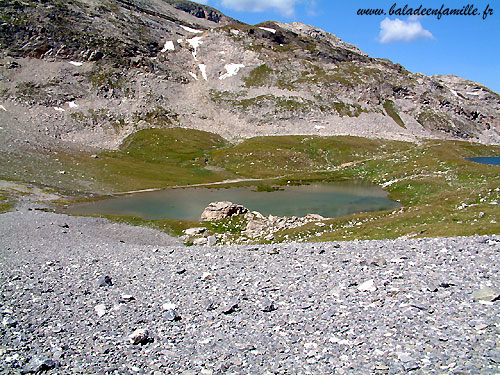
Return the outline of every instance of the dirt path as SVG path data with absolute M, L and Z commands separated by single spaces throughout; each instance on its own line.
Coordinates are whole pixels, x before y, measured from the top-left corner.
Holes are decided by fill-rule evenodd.
M 109 194 L 112 196 L 116 196 L 148 192 L 158 191 L 171 188 L 187 188 L 198 187 L 213 186 L 233 183 L 244 182 L 253 182 L 260 181 L 277 180 L 289 177 L 295 174 L 287 174 L 274 177 L 262 178 L 247 178 L 231 179 L 215 182 L 209 183 L 205 183 L 186 185 L 177 185 L 165 187 L 153 188 L 120 192 Z M 337 171 L 347 167 L 359 164 L 367 161 L 372 159 L 363 159 L 361 160 L 353 161 L 344 163 L 330 169 L 320 169 L 312 171 L 310 173 L 327 172 Z

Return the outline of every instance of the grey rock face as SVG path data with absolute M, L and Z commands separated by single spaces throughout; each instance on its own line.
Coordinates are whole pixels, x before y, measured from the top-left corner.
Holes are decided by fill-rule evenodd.
M 332 34 L 304 24 L 269 22 L 264 27 L 243 25 L 212 8 L 180 2 L 127 0 L 103 4 L 88 0 L 69 2 L 50 0 L 32 7 L 27 3 L 7 2 L 3 10 L 11 21 L 0 35 L 0 44 L 5 47 L 0 62 L 0 99 L 5 110 L 0 110 L 0 122 L 5 124 L 0 142 L 0 150 L 6 151 L 9 143 L 23 138 L 22 148 L 31 149 L 31 144 L 55 147 L 73 146 L 94 151 L 94 147 L 117 149 L 125 137 L 139 129 L 179 126 L 215 132 L 231 140 L 255 136 L 292 134 L 345 135 L 411 140 L 421 137 L 477 140 L 481 142 L 500 142 L 500 107 L 498 94 L 478 83 L 452 76 L 428 76 L 410 72 L 386 59 L 373 58 Z

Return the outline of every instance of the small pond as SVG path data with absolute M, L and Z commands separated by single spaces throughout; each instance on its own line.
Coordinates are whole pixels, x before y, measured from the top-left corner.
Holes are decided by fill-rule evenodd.
M 493 165 L 500 165 L 500 157 L 477 157 L 473 158 L 469 158 L 466 160 L 472 161 L 477 163 Z
M 236 188 L 216 189 L 198 188 L 168 189 L 152 192 L 141 193 L 74 205 L 68 208 L 68 213 L 87 215 L 119 215 L 134 216 L 149 220 L 166 218 L 197 221 L 204 209 L 210 202 L 219 201 L 229 201 L 240 204 L 253 211 L 258 211 L 265 215 L 288 216 L 304 216 L 311 212 L 327 217 L 337 217 L 359 212 L 385 210 L 400 207 L 399 203 L 390 200 L 386 197 L 387 193 L 377 186 L 364 183 L 350 181 L 330 184 L 318 184 L 295 186 L 286 186 L 281 190 L 269 192 L 258 192 L 253 189 L 240 187 Z

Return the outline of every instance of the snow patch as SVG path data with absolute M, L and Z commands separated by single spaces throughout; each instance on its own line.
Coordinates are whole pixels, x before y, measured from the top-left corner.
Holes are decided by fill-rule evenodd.
M 198 48 L 202 43 L 201 39 L 203 38 L 201 37 L 195 37 L 191 39 L 188 39 L 187 41 L 194 49 L 194 51 L 192 53 L 195 60 L 196 60 L 196 57 Z
M 206 65 L 204 64 L 199 64 L 199 68 L 201 72 L 202 76 L 204 80 L 207 80 L 206 67 Z
M 232 76 L 236 75 L 240 69 L 246 67 L 242 64 L 226 64 L 225 67 L 226 73 L 219 77 L 220 80 L 225 79 Z
M 271 28 L 263 27 L 258 27 L 263 30 L 268 31 L 274 34 L 275 32 L 276 34 L 276 30 Z
M 225 53 L 225 51 L 221 51 L 218 53 L 224 55 Z
M 186 31 L 193 33 L 203 33 L 203 31 L 194 29 L 186 26 L 180 25 L 181 29 L 182 28 Z
M 68 63 L 75 66 L 82 66 L 83 64 L 83 62 L 79 62 L 71 61 Z
M 195 80 L 199 80 L 198 79 L 195 73 L 191 72 L 189 72 L 189 75 L 195 79 Z
M 317 130 L 325 129 L 325 126 L 316 125 L 313 127 Z
M 458 93 L 456 91 L 452 89 L 449 90 L 456 96 L 459 97 Z
M 8 111 L 7 110 L 3 105 L 0 105 L 0 109 L 4 111 Z
M 72 108 L 76 108 L 79 106 L 74 102 L 68 102 L 69 107 Z
M 54 107 L 55 112 L 56 111 L 63 112 L 65 111 L 63 108 L 59 107 Z
M 183 39 L 177 39 L 177 43 L 180 44 L 183 42 Z
M 169 50 L 175 50 L 175 48 L 173 42 L 174 41 L 166 41 L 162 50 L 160 51 L 163 53 Z
M 239 30 L 233 29 L 231 29 L 230 32 L 235 35 L 238 35 L 239 34 Z
M 476 92 L 466 92 L 466 94 L 476 96 L 480 95 L 480 93 Z

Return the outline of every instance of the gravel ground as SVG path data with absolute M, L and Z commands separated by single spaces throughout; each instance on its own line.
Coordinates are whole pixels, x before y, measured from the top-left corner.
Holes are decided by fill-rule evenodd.
M 25 209 L 0 215 L 0 369 L 1 373 L 102 374 L 384 374 L 418 373 L 433 374 L 500 374 L 500 302 L 492 301 L 500 288 L 500 240 L 499 236 L 249 246 L 185 247 L 169 236 L 152 230 L 108 223 L 101 219 L 72 217 Z

